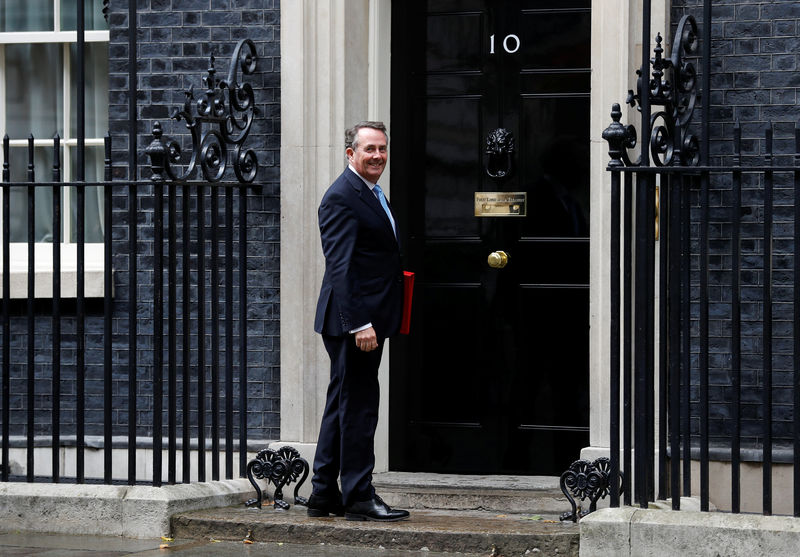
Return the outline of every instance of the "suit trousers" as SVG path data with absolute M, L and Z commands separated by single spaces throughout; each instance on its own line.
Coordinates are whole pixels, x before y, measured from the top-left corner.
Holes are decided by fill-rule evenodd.
M 341 475 L 341 491 L 342 501 L 345 506 L 371 499 L 375 493 L 372 484 L 372 472 L 375 464 L 374 439 L 378 418 L 379 396 L 378 370 L 384 344 L 381 340 L 377 349 L 367 353 L 357 348 L 352 335 L 338 337 L 323 335 L 323 341 L 331 361 L 330 379 L 317 447 L 314 461 L 312 483 L 314 494 L 327 497 L 339 497 L 337 477 Z

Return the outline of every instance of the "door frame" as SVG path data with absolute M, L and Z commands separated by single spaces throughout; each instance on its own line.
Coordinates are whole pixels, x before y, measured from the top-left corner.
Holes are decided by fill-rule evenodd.
M 317 208 L 325 190 L 346 166 L 343 141 L 344 129 L 361 120 L 382 120 L 389 125 L 391 24 L 389 0 L 280 0 L 281 60 L 281 97 L 280 218 L 281 222 L 280 273 L 280 345 L 280 440 L 273 445 L 292 444 L 309 462 L 313 461 L 329 377 L 329 360 L 319 335 L 314 332 L 313 319 L 324 267 L 317 223 Z M 377 471 L 385 471 L 388 465 L 388 405 L 382 404 L 375 446 Z M 388 401 L 389 354 L 387 346 L 379 373 L 382 400 Z M 390 193 L 390 160 L 380 184 Z
M 325 189 L 344 167 L 342 131 L 357 120 L 380 119 L 392 130 L 389 115 L 391 83 L 391 0 L 281 0 L 281 216 L 280 328 L 281 440 L 298 446 L 306 459 L 313 456 L 329 374 L 328 357 L 313 327 L 314 308 L 324 267 L 316 222 L 316 208 Z M 599 134 L 610 122 L 610 108 L 630 88 L 641 46 L 636 30 L 641 29 L 641 4 L 631 0 L 592 0 L 592 66 L 590 112 L 590 341 L 590 446 L 581 452 L 581 457 L 608 454 L 608 405 L 591 403 L 608 399 L 609 337 L 609 202 L 610 177 L 604 168 L 608 160 L 607 146 Z M 380 372 L 382 401 L 376 443 L 376 472 L 388 469 L 388 403 L 389 353 L 385 352 Z M 653 7 L 653 29 L 667 28 L 669 1 L 655 0 Z M 633 114 L 625 114 L 624 120 L 633 122 Z M 386 168 L 385 180 L 390 180 L 391 168 Z

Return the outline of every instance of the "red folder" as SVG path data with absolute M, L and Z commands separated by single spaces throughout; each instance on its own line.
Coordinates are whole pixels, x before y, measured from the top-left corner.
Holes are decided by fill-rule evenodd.
M 400 334 L 409 334 L 410 330 L 410 326 L 412 303 L 414 280 L 414 272 L 404 271 L 404 296 L 402 320 L 400 330 Z

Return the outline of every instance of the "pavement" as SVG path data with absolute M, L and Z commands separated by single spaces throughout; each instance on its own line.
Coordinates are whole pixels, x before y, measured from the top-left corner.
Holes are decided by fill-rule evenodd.
M 173 555 L 184 557 L 238 557 L 257 556 L 284 557 L 367 557 L 371 556 L 390 557 L 481 557 L 481 554 L 448 553 L 425 551 L 410 551 L 379 548 L 363 548 L 325 544 L 295 544 L 280 542 L 258 543 L 247 543 L 230 541 L 179 539 L 136 540 L 117 537 L 95 536 L 74 536 L 59 534 L 18 533 L 0 533 L 0 556 L 17 557 L 27 556 L 46 557 L 121 557 L 125 556 L 148 557 L 162 557 Z

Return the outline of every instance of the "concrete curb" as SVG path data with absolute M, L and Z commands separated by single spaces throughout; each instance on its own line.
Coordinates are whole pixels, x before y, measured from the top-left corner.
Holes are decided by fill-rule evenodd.
M 641 509 L 630 507 L 600 509 L 580 521 L 580 557 L 636 557 L 643 556 L 652 557 L 701 556 L 752 557 L 756 555 L 795 555 L 800 544 L 800 520 L 792 517 L 749 515 L 706 512 Z
M 132 538 L 156 538 L 170 533 L 170 518 L 173 514 L 201 509 L 239 504 L 253 496 L 255 492 L 247 479 L 238 479 L 201 483 L 169 485 L 163 487 L 69 484 L 0 483 L 0 523 L 5 531 L 13 530 L 58 533 L 122 536 Z

